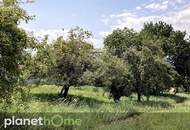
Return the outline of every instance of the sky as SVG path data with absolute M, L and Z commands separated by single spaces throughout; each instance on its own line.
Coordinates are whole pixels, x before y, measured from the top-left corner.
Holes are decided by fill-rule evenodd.
M 190 35 L 190 0 L 36 0 L 32 3 L 28 4 L 23 4 L 22 7 L 28 11 L 29 15 L 35 15 L 35 18 L 27 24 L 23 23 L 20 26 L 30 32 L 32 31 L 36 37 L 42 37 L 48 33 L 50 40 L 55 40 L 57 36 L 62 36 L 66 37 L 68 30 L 76 26 L 79 26 L 93 33 L 93 37 L 88 40 L 93 44 L 95 48 L 103 48 L 103 41 L 106 35 L 110 34 L 114 29 L 127 27 L 139 31 L 143 26 L 143 24 L 151 21 L 156 22 L 161 20 L 170 24 L 177 30 L 185 31 Z

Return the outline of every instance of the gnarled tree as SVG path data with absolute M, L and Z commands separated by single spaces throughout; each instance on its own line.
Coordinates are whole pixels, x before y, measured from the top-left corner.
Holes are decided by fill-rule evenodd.
M 87 31 L 85 31 L 82 29 L 78 27 L 76 27 L 69 32 L 69 36 L 67 40 L 65 40 L 61 37 L 58 38 L 54 45 L 54 51 L 56 55 L 57 59 L 56 60 L 56 65 L 54 69 L 55 71 L 55 80 L 56 78 L 58 84 L 63 86 L 62 90 L 61 91 L 60 96 L 66 97 L 68 95 L 69 87 L 72 86 L 77 86 L 81 84 L 82 83 L 80 79 L 84 73 L 85 72 L 90 69 L 91 69 L 92 65 L 91 52 L 93 49 L 92 45 L 87 42 L 86 39 L 90 37 L 91 34 Z

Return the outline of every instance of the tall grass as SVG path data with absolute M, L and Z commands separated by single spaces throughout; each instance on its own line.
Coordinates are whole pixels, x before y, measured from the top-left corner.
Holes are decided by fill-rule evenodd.
M 110 98 L 109 93 L 105 92 L 102 88 L 97 88 L 90 86 L 83 86 L 79 88 L 71 87 L 69 93 L 68 99 L 59 98 L 58 94 L 62 88 L 52 85 L 41 85 L 39 86 L 27 86 L 26 91 L 30 93 L 25 97 L 26 99 L 21 102 L 18 100 L 11 104 L 6 104 L 0 103 L 1 112 L 15 113 L 31 113 L 35 115 L 42 113 L 62 113 L 67 114 L 73 113 L 80 117 L 83 121 L 83 125 L 76 127 L 61 127 L 67 129 L 84 129 L 110 130 L 129 129 L 133 130 L 140 129 L 147 130 L 148 128 L 153 129 L 164 129 L 164 128 L 177 130 L 177 129 L 181 128 L 185 129 L 190 128 L 188 122 L 190 118 L 190 99 L 190 95 L 183 93 L 179 93 L 175 95 L 166 94 L 163 96 L 151 97 L 149 102 L 146 101 L 144 96 L 143 99 L 145 100 L 141 103 L 137 102 L 136 94 L 134 94 L 129 97 L 122 97 L 120 102 L 116 103 Z M 45 127 L 46 129 L 50 129 L 50 127 Z M 6 105 L 6 109 L 2 109 L 5 107 Z M 166 127 L 161 127 L 164 125 Z M 183 121 L 183 123 L 180 122 Z

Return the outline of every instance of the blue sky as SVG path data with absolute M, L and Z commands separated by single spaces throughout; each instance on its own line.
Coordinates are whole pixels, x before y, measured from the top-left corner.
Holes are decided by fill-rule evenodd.
M 67 31 L 72 27 L 79 26 L 92 32 L 93 34 L 93 38 L 89 39 L 96 48 L 100 48 L 103 47 L 103 38 L 107 35 L 113 30 L 117 28 L 122 28 L 124 27 L 133 28 L 138 32 L 142 27 L 144 22 L 148 22 L 151 21 L 155 22 L 161 20 L 173 24 L 175 29 L 186 30 L 188 34 L 190 31 L 190 0 L 35 0 L 35 2 L 31 4 L 27 4 L 21 5 L 26 9 L 30 15 L 36 15 L 35 19 L 27 24 L 22 23 L 22 27 L 29 31 L 33 31 L 36 37 L 42 37 L 46 34 L 50 34 L 50 39 L 55 39 L 58 35 L 62 35 L 66 36 Z M 63 33 L 62 28 L 66 29 Z

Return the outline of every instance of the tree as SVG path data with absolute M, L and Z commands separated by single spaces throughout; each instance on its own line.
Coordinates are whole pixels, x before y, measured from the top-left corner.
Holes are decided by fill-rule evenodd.
M 107 36 L 104 41 L 104 44 L 107 50 L 108 49 L 113 55 L 117 55 L 118 57 L 122 57 L 122 55 L 126 50 L 126 49 L 134 46 L 138 48 L 141 47 L 141 40 L 139 36 L 138 36 L 139 34 L 134 31 L 131 28 L 131 30 L 125 27 L 123 30 L 119 29 L 114 30 L 112 34 Z
M 141 74 L 140 76 L 141 73 L 139 69 L 140 69 L 141 60 L 141 56 L 139 52 L 135 49 L 131 49 L 127 51 L 126 52 L 124 55 L 125 59 L 129 64 L 131 68 L 130 67 L 131 72 L 131 76 L 133 77 L 132 79 L 132 83 L 134 88 L 133 90 L 137 93 L 137 97 L 139 102 L 141 101 L 141 97 L 143 89 L 141 78 Z
M 30 47 L 28 43 L 29 38 L 27 36 L 26 32 L 22 29 L 18 27 L 18 26 L 21 21 L 25 21 L 28 22 L 31 18 L 31 17 L 27 15 L 26 11 L 19 7 L 19 6 L 16 0 L 4 0 L 3 2 L 3 6 L 0 7 L 0 93 L 1 97 L 9 97 L 13 91 L 15 87 L 17 87 L 20 80 L 21 80 L 22 74 L 22 70 L 25 63 L 26 57 L 27 59 L 27 54 L 26 49 Z
M 128 49 L 124 54 L 124 56 L 125 60 L 129 63 L 132 77 L 133 77 L 132 82 L 134 87 L 134 91 L 136 92 L 138 97 L 138 101 L 141 101 L 141 96 L 144 95 L 146 96 L 148 101 L 151 95 L 160 95 L 167 90 L 174 84 L 175 84 L 175 78 L 177 74 L 174 70 L 173 66 L 171 65 L 164 59 L 162 50 L 157 46 L 151 45 L 151 43 L 148 43 L 149 47 L 148 45 L 142 47 L 142 50 L 139 51 L 133 48 L 132 49 Z
M 183 85 L 183 86 L 188 92 L 190 89 L 189 83 L 190 81 L 190 72 L 188 68 L 189 68 L 190 54 L 190 43 L 189 41 L 185 39 L 186 33 L 184 32 L 179 31 L 175 31 L 171 25 L 165 23 L 160 21 L 160 22 L 153 24 L 152 22 L 150 23 L 145 24 L 143 29 L 141 32 L 141 34 L 149 38 L 150 39 L 155 39 L 160 41 L 161 44 L 162 42 L 161 46 L 165 54 L 165 55 L 170 63 L 175 66 L 175 70 L 181 75 L 179 76 L 178 77 L 177 82 L 178 86 Z
M 63 87 L 61 91 L 60 96 L 66 97 L 68 93 L 70 85 L 71 86 L 77 86 L 81 84 L 81 78 L 84 73 L 92 67 L 92 62 L 91 64 L 92 59 L 89 57 L 91 56 L 90 53 L 91 52 L 93 48 L 86 40 L 91 35 L 89 32 L 82 29 L 78 27 L 76 27 L 69 32 L 69 36 L 67 40 L 65 40 L 61 37 L 59 37 L 56 41 L 54 45 L 54 51 L 56 55 L 57 59 L 56 57 L 55 76 L 56 80 L 57 79 L 59 85 L 63 85 Z
M 140 49 L 141 45 L 140 36 L 139 38 L 138 33 L 134 32 L 134 31 L 127 28 L 122 29 L 124 30 L 119 29 L 115 30 L 112 34 L 109 35 L 105 38 L 104 43 L 105 46 L 111 54 L 118 56 L 118 57 L 123 58 L 124 53 L 128 50 L 132 49 L 133 48 Z M 138 99 L 140 102 L 141 92 L 140 88 L 142 88 L 141 85 L 142 84 L 140 78 L 140 74 L 138 65 L 140 64 L 140 57 L 136 56 L 136 53 L 133 53 L 129 54 L 129 53 L 126 55 L 125 56 L 129 57 L 127 62 L 132 66 L 131 70 L 133 77 L 134 80 L 133 85 L 135 88 L 134 92 L 135 91 L 136 91 L 138 96 Z M 131 59 L 131 60 L 129 59 L 130 57 Z
M 108 91 L 111 95 L 113 97 L 114 101 L 119 101 L 122 95 L 123 96 L 129 96 L 132 92 L 131 88 L 132 89 L 130 81 L 130 76 L 129 67 L 123 59 L 119 58 L 116 56 L 114 56 L 110 53 L 106 51 L 103 51 L 103 49 L 100 53 L 98 50 L 96 50 L 94 55 L 93 69 L 91 69 L 83 73 L 82 79 L 86 84 L 91 85 L 98 87 L 104 87 L 106 91 Z
M 119 58 L 116 56 L 114 56 L 107 52 L 103 52 L 105 53 L 102 53 L 101 58 L 100 65 L 95 72 L 95 86 L 98 82 L 98 85 L 104 86 L 108 89 L 106 90 L 109 91 L 114 99 L 114 101 L 120 101 L 118 100 L 122 97 L 120 96 L 127 96 L 131 95 L 132 91 L 131 83 L 130 78 L 131 78 L 130 75 L 129 67 L 123 59 Z
M 133 86 L 133 91 L 137 93 L 138 101 L 141 101 L 141 97 L 142 95 L 146 95 L 148 100 L 150 95 L 155 94 L 153 95 L 157 95 L 167 90 L 174 81 L 174 78 L 176 75 L 172 65 L 171 65 L 166 61 L 164 53 L 161 47 L 161 43 L 159 40 L 155 39 L 151 39 L 144 34 L 142 33 L 138 33 L 131 31 L 128 29 L 124 28 L 123 30 L 118 29 L 118 30 L 113 32 L 113 34 L 109 35 L 105 40 L 104 42 L 106 47 L 112 54 L 117 56 L 125 60 L 128 64 L 130 72 L 131 78 L 131 82 Z M 117 33 L 117 39 L 119 42 L 117 46 L 115 44 L 115 37 Z M 120 52 L 121 53 L 115 53 L 112 49 L 113 48 L 117 48 L 113 50 L 118 50 L 118 52 L 119 52 L 120 48 L 122 48 Z M 128 34 L 130 34 L 130 38 L 129 36 Z M 122 35 L 122 39 L 121 37 L 120 35 Z

